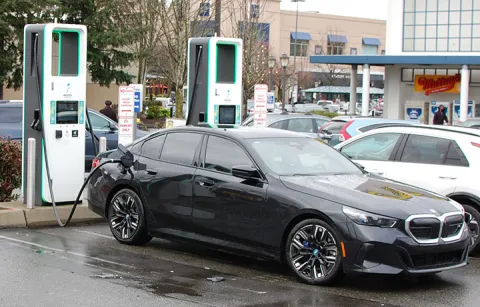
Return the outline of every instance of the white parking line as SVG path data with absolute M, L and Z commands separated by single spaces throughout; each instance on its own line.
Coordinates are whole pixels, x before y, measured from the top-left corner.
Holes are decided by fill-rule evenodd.
M 22 243 L 28 245 L 35 246 L 41 248 L 58 252 L 62 252 L 73 255 L 77 256 L 91 259 L 111 264 L 129 268 L 134 269 L 136 267 L 125 264 L 112 261 L 96 257 L 94 257 L 79 253 L 69 251 L 50 247 L 43 245 L 30 242 L 12 238 L 4 236 L 0 236 L 0 239 L 4 239 L 10 241 Z
M 110 236 L 106 235 L 93 232 L 82 230 L 76 229 L 72 229 L 73 231 L 81 233 L 84 233 L 100 237 L 111 239 L 116 239 L 112 236 Z

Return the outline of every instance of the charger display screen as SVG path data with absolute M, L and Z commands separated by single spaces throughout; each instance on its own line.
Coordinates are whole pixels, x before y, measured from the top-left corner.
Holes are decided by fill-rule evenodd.
M 78 101 L 56 101 L 56 124 L 78 124 L 79 122 Z
M 236 107 L 234 106 L 219 106 L 219 124 L 229 125 L 233 125 L 235 124 L 236 114 Z

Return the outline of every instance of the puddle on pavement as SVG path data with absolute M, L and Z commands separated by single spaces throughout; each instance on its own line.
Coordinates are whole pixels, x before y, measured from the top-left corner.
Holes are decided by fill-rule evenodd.
M 181 283 L 170 280 L 168 281 L 162 282 L 146 285 L 149 291 L 157 295 L 164 296 L 170 294 L 183 294 L 183 295 L 199 297 L 201 296 L 194 288 L 193 290 L 193 285 L 185 283 Z

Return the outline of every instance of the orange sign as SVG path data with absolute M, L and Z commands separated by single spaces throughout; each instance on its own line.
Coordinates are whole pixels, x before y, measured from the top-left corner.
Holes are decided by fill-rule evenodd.
M 455 75 L 416 75 L 415 78 L 415 85 L 414 83 L 415 92 L 424 92 L 427 96 L 431 94 L 443 92 L 444 93 L 460 93 L 460 85 L 461 77 L 459 73 Z

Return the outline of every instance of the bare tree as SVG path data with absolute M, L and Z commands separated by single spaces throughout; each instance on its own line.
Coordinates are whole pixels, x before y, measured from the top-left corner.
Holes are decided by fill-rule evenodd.
M 329 43 L 328 40 L 328 35 L 338 36 L 339 34 L 337 30 L 332 28 L 327 28 L 326 32 L 320 35 L 322 38 L 321 43 L 320 50 L 322 54 L 333 55 L 343 55 L 348 53 L 345 49 L 345 44 L 333 42 Z M 345 66 L 337 64 L 321 64 L 317 66 L 321 71 L 325 73 L 326 80 L 328 85 L 335 85 L 335 80 L 344 75 L 348 70 Z
M 156 0 L 126 0 L 119 1 L 121 16 L 117 18 L 119 26 L 124 27 L 130 30 L 133 36 L 133 43 L 128 47 L 134 54 L 138 64 L 137 83 L 145 84 L 145 79 L 146 73 L 151 67 L 153 60 L 152 56 L 156 50 L 157 44 L 162 34 L 161 27 L 162 23 L 161 14 L 158 14 L 162 7 L 162 1 Z
M 231 36 L 242 39 L 243 43 L 243 74 L 242 78 L 243 88 L 243 102 L 253 97 L 255 84 L 265 83 L 268 78 L 268 58 L 270 53 L 269 38 L 269 25 L 264 18 L 260 23 L 260 20 L 263 14 L 267 0 L 255 0 L 251 1 L 241 0 L 232 0 L 229 6 L 225 8 L 227 18 L 225 22 L 231 24 Z M 242 111 L 244 118 L 247 113 L 247 104 L 244 102 Z

